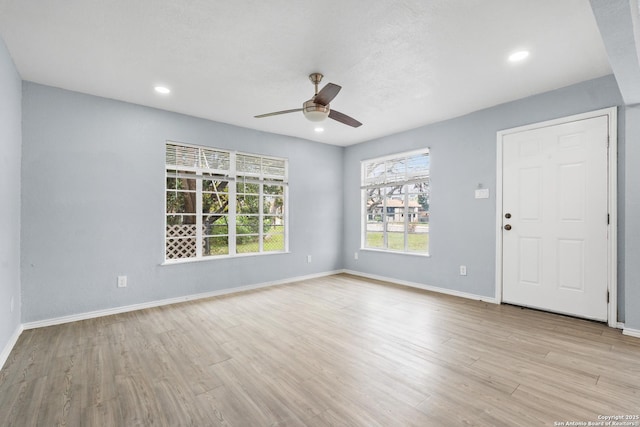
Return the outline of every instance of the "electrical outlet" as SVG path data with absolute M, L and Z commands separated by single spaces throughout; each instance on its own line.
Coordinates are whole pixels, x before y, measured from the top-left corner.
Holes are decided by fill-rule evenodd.
M 462 276 L 466 276 L 467 274 L 467 269 L 465 265 L 460 265 L 459 269 L 461 277 Z
M 117 281 L 117 287 L 119 288 L 123 288 L 127 287 L 127 276 L 118 276 Z
M 312 261 L 312 257 L 313 256 L 309 255 L 307 257 L 307 263 L 311 263 Z
M 489 197 L 489 189 L 476 189 L 475 192 L 475 198 L 478 199 L 488 199 Z
M 354 259 L 357 260 L 359 259 L 359 255 L 358 252 L 355 252 L 354 255 Z

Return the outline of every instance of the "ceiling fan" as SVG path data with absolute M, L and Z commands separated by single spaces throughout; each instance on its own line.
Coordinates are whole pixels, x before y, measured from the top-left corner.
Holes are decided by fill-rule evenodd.
M 324 76 L 320 73 L 311 73 L 309 78 L 315 87 L 315 95 L 309 100 L 303 103 L 303 107 L 301 108 L 273 112 L 254 116 L 256 118 L 260 118 L 302 111 L 304 115 L 308 120 L 316 122 L 324 120 L 328 117 L 344 124 L 354 127 L 360 127 L 362 123 L 349 116 L 338 111 L 330 108 L 329 103 L 334 99 L 341 89 L 341 86 L 331 83 L 329 83 L 318 92 L 318 85 Z

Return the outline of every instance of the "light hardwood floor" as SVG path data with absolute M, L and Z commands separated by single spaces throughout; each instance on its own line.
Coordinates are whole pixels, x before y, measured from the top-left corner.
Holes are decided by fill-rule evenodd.
M 344 275 L 339 275 L 259 290 L 26 331 L 21 336 L 0 375 L 0 426 L 183 426 L 326 426 L 333 425 L 356 426 L 535 426 L 571 421 L 598 421 L 598 415 L 640 414 L 640 341 L 597 323 L 504 305 L 500 306 L 401 287 Z

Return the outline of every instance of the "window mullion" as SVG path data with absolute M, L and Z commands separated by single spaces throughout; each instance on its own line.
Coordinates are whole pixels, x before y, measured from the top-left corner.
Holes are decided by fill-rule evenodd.
M 388 250 L 388 223 L 387 200 L 387 192 L 388 188 L 384 187 L 382 192 L 383 206 L 382 214 L 383 216 L 383 248 Z
M 403 185 L 404 199 L 404 251 L 406 252 L 408 251 L 409 227 L 409 202 L 408 189 L 408 185 Z
M 202 190 L 203 186 L 201 170 L 196 177 L 196 258 L 200 258 L 203 257 L 203 211 Z
M 366 240 L 368 232 L 368 216 L 369 214 L 367 208 L 367 190 L 361 189 L 361 218 L 363 222 L 361 223 L 360 238 L 361 240 L 360 247 L 363 248 L 367 247 L 367 240 Z
M 231 152 L 230 157 L 229 195 L 228 218 L 228 249 L 229 255 L 236 255 L 236 215 L 237 191 L 236 170 L 236 152 Z
M 285 252 L 289 252 L 289 207 L 288 203 L 289 199 L 288 192 L 288 185 L 285 184 L 283 187 L 283 212 L 284 236 L 285 246 L 284 248 Z
M 259 208 L 258 206 L 259 211 L 258 216 L 259 214 L 259 252 L 262 253 L 264 249 L 263 247 L 264 241 L 264 213 L 263 209 L 264 203 L 263 198 L 264 184 L 261 182 L 259 185 Z

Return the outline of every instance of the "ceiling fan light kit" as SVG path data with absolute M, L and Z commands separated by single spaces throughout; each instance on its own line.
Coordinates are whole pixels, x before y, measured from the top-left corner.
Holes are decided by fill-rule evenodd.
M 329 104 L 341 90 L 341 86 L 329 82 L 322 90 L 318 91 L 318 85 L 324 76 L 320 73 L 312 73 L 309 77 L 315 88 L 315 95 L 309 100 L 303 103 L 303 107 L 298 109 L 292 109 L 263 114 L 254 116 L 256 118 L 262 118 L 277 115 L 286 114 L 294 112 L 302 111 L 304 116 L 310 121 L 315 122 L 323 121 L 328 117 L 341 123 L 354 127 L 358 127 L 363 124 L 347 115 L 331 109 Z
M 325 106 L 323 105 L 317 104 L 312 100 L 304 102 L 302 111 L 305 117 L 310 121 L 315 122 L 319 122 L 325 120 L 329 116 L 330 110 L 329 104 Z

